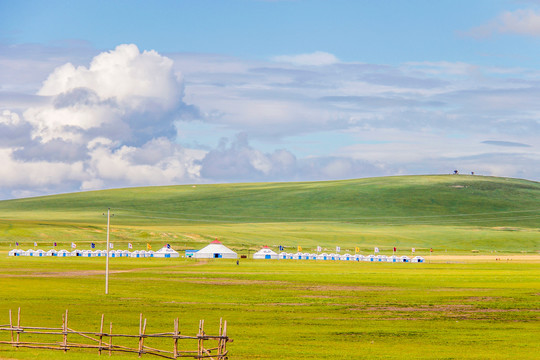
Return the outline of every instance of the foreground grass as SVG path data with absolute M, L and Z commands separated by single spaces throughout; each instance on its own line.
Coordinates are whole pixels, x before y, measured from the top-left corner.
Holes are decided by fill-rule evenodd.
M 369 358 L 392 359 L 410 358 L 429 359 L 505 359 L 509 358 L 534 359 L 539 351 L 540 264 L 511 262 L 450 264 L 385 264 L 333 262 L 264 261 L 242 260 L 238 267 L 234 261 L 197 262 L 181 259 L 115 259 L 110 263 L 113 271 L 125 270 L 111 274 L 111 294 L 105 297 L 103 274 L 89 275 L 89 270 L 103 270 L 104 259 L 9 258 L 0 254 L 0 323 L 7 323 L 8 309 L 22 308 L 24 325 L 58 326 L 64 309 L 69 308 L 71 328 L 97 331 L 101 312 L 106 314 L 106 321 L 113 321 L 115 332 L 137 332 L 140 311 L 149 319 L 149 332 L 171 331 L 173 318 L 179 317 L 182 334 L 196 334 L 199 319 L 205 319 L 208 333 L 216 332 L 220 316 L 229 321 L 229 335 L 235 340 L 229 347 L 232 359 L 355 359 Z M 27 359 L 54 359 L 63 355 L 59 352 L 24 349 L 15 350 L 1 346 L 0 358 Z M 94 359 L 98 354 L 73 351 L 68 356 L 74 359 Z M 122 358 L 134 358 L 136 355 L 113 355 Z

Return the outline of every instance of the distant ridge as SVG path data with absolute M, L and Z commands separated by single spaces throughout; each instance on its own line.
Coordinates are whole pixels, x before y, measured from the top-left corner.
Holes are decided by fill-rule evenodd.
M 427 176 L 400 176 L 334 181 L 284 183 L 257 183 L 144 187 L 85 192 L 12 200 L 0 201 L 0 219 L 42 220 L 47 219 L 68 219 L 73 222 L 102 223 L 103 219 L 96 215 L 110 207 L 121 216 L 116 222 L 122 224 L 141 224 L 152 223 L 173 224 L 198 222 L 213 223 L 322 222 L 337 222 L 382 225 L 436 225 L 515 226 L 538 229 L 540 220 L 540 183 L 527 180 L 465 175 L 431 175 Z

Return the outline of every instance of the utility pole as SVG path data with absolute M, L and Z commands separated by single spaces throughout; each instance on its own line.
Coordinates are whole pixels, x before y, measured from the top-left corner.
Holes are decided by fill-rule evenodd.
M 110 220 L 110 208 L 108 208 L 107 215 L 107 229 L 106 256 L 106 268 L 105 293 L 107 296 L 108 292 L 109 274 L 109 240 Z

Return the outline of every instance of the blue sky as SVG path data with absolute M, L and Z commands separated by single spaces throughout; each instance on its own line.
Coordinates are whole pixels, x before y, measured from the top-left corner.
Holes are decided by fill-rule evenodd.
M 375 176 L 461 172 L 539 180 L 540 90 L 540 2 L 532 0 L 420 1 L 233 0 L 229 1 L 22 1 L 0 0 L 0 158 L 5 165 L 0 172 L 0 198 L 6 198 L 125 186 L 254 181 L 320 180 Z

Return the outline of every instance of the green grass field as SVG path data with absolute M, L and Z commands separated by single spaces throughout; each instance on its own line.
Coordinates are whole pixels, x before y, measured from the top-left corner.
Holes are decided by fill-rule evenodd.
M 173 318 L 179 317 L 183 334 L 196 334 L 199 320 L 205 319 L 207 333 L 216 333 L 221 316 L 228 321 L 230 359 L 536 359 L 540 349 L 540 262 L 538 258 L 540 239 L 540 183 L 522 180 L 472 176 L 413 176 L 310 183 L 233 184 L 137 188 L 78 193 L 0 202 L 0 325 L 9 323 L 8 310 L 22 307 L 22 325 L 60 326 L 62 313 L 69 308 L 70 327 L 80 330 L 98 331 L 101 313 L 114 324 L 114 332 L 137 333 L 141 311 L 148 320 L 148 332 L 172 331 Z M 297 245 L 310 252 L 318 245 L 332 252 L 339 245 L 343 252 L 359 247 L 364 254 L 372 253 L 375 245 L 388 255 L 396 245 L 400 254 L 408 254 L 413 246 L 419 255 L 428 255 L 431 247 L 435 251 L 425 264 L 411 264 L 254 260 L 198 262 L 190 259 L 111 259 L 110 295 L 105 295 L 105 259 L 7 257 L 7 251 L 19 243 L 19 248 L 52 248 L 53 241 L 58 243 L 57 249 L 67 248 L 75 241 L 78 249 L 87 249 L 93 241 L 103 250 L 106 239 L 106 210 L 110 207 L 115 216 L 111 220 L 111 241 L 122 250 L 131 242 L 135 249 L 144 249 L 149 242 L 155 250 L 168 243 L 177 250 L 203 247 L 215 238 L 242 254 L 251 254 L 265 244 L 276 249 L 280 244 L 295 252 Z M 47 350 L 15 349 L 0 344 L 0 359 L 97 359 L 97 352 L 71 351 L 67 354 Z M 477 255 L 470 261 L 448 260 L 442 256 Z M 517 254 L 529 255 L 532 261 L 506 260 Z M 114 358 L 134 358 L 138 355 L 114 354 Z M 2 340 L 9 340 L 9 333 L 0 333 Z M 483 256 L 501 256 L 502 262 Z
M 111 269 L 116 272 L 111 275 L 110 294 L 104 295 L 104 274 L 87 275 L 89 270 L 104 269 L 104 259 L 86 259 L 14 258 L 0 257 L 1 288 L 0 323 L 8 323 L 8 310 L 22 307 L 22 324 L 59 327 L 62 314 L 67 307 L 70 313 L 70 326 L 78 330 L 98 331 L 101 312 L 114 324 L 114 332 L 137 332 L 140 311 L 148 318 L 148 332 L 172 331 L 172 319 L 179 317 L 182 334 L 196 334 L 199 319 L 205 319 L 207 333 L 217 333 L 220 316 L 228 321 L 228 334 L 235 341 L 228 345 L 231 359 L 398 359 L 407 358 L 430 359 L 535 359 L 540 349 L 539 293 L 539 263 L 502 262 L 453 264 L 394 264 L 370 263 L 242 260 L 238 266 L 234 261 L 212 261 L 205 263 L 184 259 L 111 259 Z M 66 355 L 60 352 L 0 347 L 0 358 L 33 359 L 56 359 Z M 98 357 L 97 353 L 74 350 L 67 355 L 71 359 L 90 359 Z M 136 355 L 114 354 L 115 358 L 135 358 Z M 3 340 L 8 340 L 10 333 L 3 333 Z
M 338 245 L 345 251 L 360 247 L 363 252 L 371 252 L 376 245 L 383 251 L 389 251 L 395 246 L 404 251 L 414 247 L 424 253 L 432 247 L 436 252 L 467 253 L 476 250 L 480 253 L 502 252 L 509 253 L 537 253 L 540 213 L 540 183 L 522 180 L 473 176 L 410 176 L 306 183 L 230 184 L 137 188 L 90 192 L 5 201 L 0 201 L 0 250 L 6 250 L 18 241 L 24 249 L 31 248 L 36 241 L 41 247 L 51 247 L 55 240 L 61 248 L 74 242 L 85 248 L 93 241 L 103 248 L 105 240 L 106 217 L 102 215 L 110 207 L 115 216 L 111 220 L 113 242 L 126 248 L 128 241 L 143 249 L 150 242 L 156 249 L 169 242 L 175 249 L 198 248 L 217 238 L 240 253 L 257 250 L 262 246 L 287 246 L 290 250 L 300 246 L 307 252 L 319 245 L 331 249 Z

